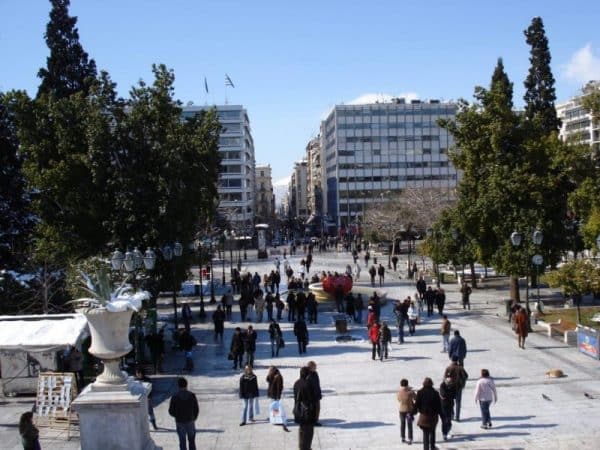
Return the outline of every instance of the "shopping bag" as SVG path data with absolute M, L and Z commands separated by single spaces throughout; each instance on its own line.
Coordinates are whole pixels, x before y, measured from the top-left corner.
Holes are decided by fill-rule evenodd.
M 285 411 L 282 402 L 275 400 L 270 405 L 269 420 L 271 424 L 276 424 L 274 425 L 282 424 L 287 424 L 287 419 Z

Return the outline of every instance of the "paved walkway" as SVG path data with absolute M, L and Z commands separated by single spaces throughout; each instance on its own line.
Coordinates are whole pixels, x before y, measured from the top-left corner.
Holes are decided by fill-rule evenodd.
M 422 322 L 414 337 L 408 337 L 405 344 L 394 343 L 391 358 L 384 362 L 372 361 L 364 326 L 352 325 L 350 334 L 365 338 L 364 342 L 336 343 L 330 312 L 320 313 L 319 324 L 309 326 L 310 340 L 307 356 L 299 357 L 290 324 L 282 322 L 286 346 L 279 358 L 271 358 L 266 323 L 254 324 L 260 334 L 255 367 L 261 391 L 261 413 L 255 423 L 239 428 L 241 406 L 237 394 L 240 372 L 232 370 L 226 357 L 233 328 L 239 325 L 239 311 L 234 306 L 234 323 L 226 323 L 225 343 L 214 343 L 211 322 L 194 324 L 193 331 L 199 342 L 195 355 L 195 372 L 186 376 L 200 403 L 197 443 L 201 449 L 297 449 L 298 427 L 291 425 L 289 433 L 268 424 L 265 376 L 270 365 L 279 367 L 285 380 L 284 403 L 290 415 L 293 403 L 291 388 L 298 377 L 299 368 L 310 360 L 317 362 L 324 395 L 321 408 L 322 427 L 316 429 L 312 449 L 396 449 L 401 447 L 395 393 L 401 378 L 407 378 L 413 387 L 419 388 L 424 377 L 432 377 L 437 387 L 448 362 L 447 354 L 441 353 L 440 322 L 438 315 Z M 437 435 L 439 449 L 596 449 L 600 438 L 600 429 L 597 425 L 600 411 L 600 363 L 555 340 L 540 333 L 529 335 L 526 351 L 518 348 L 516 338 L 502 315 L 506 290 L 478 289 L 472 294 L 472 311 L 464 311 L 460 305 L 457 286 L 446 284 L 448 314 L 454 329 L 460 329 L 470 349 L 464 365 L 470 376 L 463 394 L 462 421 L 453 425 L 453 439 L 443 442 L 439 426 Z M 168 398 L 175 389 L 175 378 L 184 356 L 176 352 L 165 362 L 170 374 L 158 377 L 155 383 L 155 411 L 160 430 L 152 433 L 153 440 L 165 449 L 178 448 L 173 419 L 168 416 Z M 481 368 L 489 369 L 497 384 L 499 400 L 491 409 L 493 429 L 480 430 L 479 408 L 473 399 L 473 390 Z M 15 423 L 20 412 L 30 406 L 29 398 L 11 399 L 0 408 L 0 448 L 19 448 Z M 314 270 L 342 270 L 351 258 L 347 253 L 333 254 L 315 253 Z M 392 299 L 414 294 L 413 283 L 389 275 L 385 287 Z M 52 439 L 43 431 L 42 448 L 70 449 L 79 447 L 77 439 L 66 442 L 60 437 Z M 261 274 L 272 267 L 272 262 L 248 261 L 247 269 Z M 553 368 L 561 368 L 568 376 L 561 379 L 547 379 L 544 373 Z M 390 303 L 382 310 L 382 316 L 394 322 Z M 415 429 L 415 446 L 422 447 L 420 430 Z M 298 267 L 299 255 L 290 258 L 294 268 Z M 209 318 L 213 307 L 207 308 Z M 361 277 L 366 281 L 366 270 Z

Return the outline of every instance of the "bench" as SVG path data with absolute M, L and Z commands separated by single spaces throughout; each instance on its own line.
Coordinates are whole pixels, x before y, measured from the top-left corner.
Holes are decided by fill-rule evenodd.
M 559 318 L 558 322 L 550 323 L 548 327 L 548 336 L 551 337 L 553 332 L 563 335 L 563 339 L 564 343 L 571 345 L 576 343 L 576 329 L 577 327 L 575 323 L 568 321 L 564 321 Z

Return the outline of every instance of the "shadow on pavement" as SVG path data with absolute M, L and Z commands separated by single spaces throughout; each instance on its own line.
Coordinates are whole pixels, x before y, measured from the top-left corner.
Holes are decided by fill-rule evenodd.
M 519 428 L 552 428 L 558 426 L 558 424 L 557 424 L 551 423 L 553 424 L 508 424 L 494 427 L 491 429 L 498 429 Z
M 368 428 L 382 426 L 396 426 L 396 423 L 389 423 L 377 421 L 369 421 L 347 422 L 342 420 L 336 419 L 322 419 L 321 422 L 324 427 L 341 428 L 345 429 L 364 428 Z

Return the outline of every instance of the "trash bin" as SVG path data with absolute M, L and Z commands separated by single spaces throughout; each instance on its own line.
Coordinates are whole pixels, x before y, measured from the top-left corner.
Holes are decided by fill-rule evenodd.
M 336 332 L 342 334 L 347 333 L 347 320 L 346 316 L 342 314 L 337 314 L 339 315 L 334 316 L 334 325 L 335 323 Z

